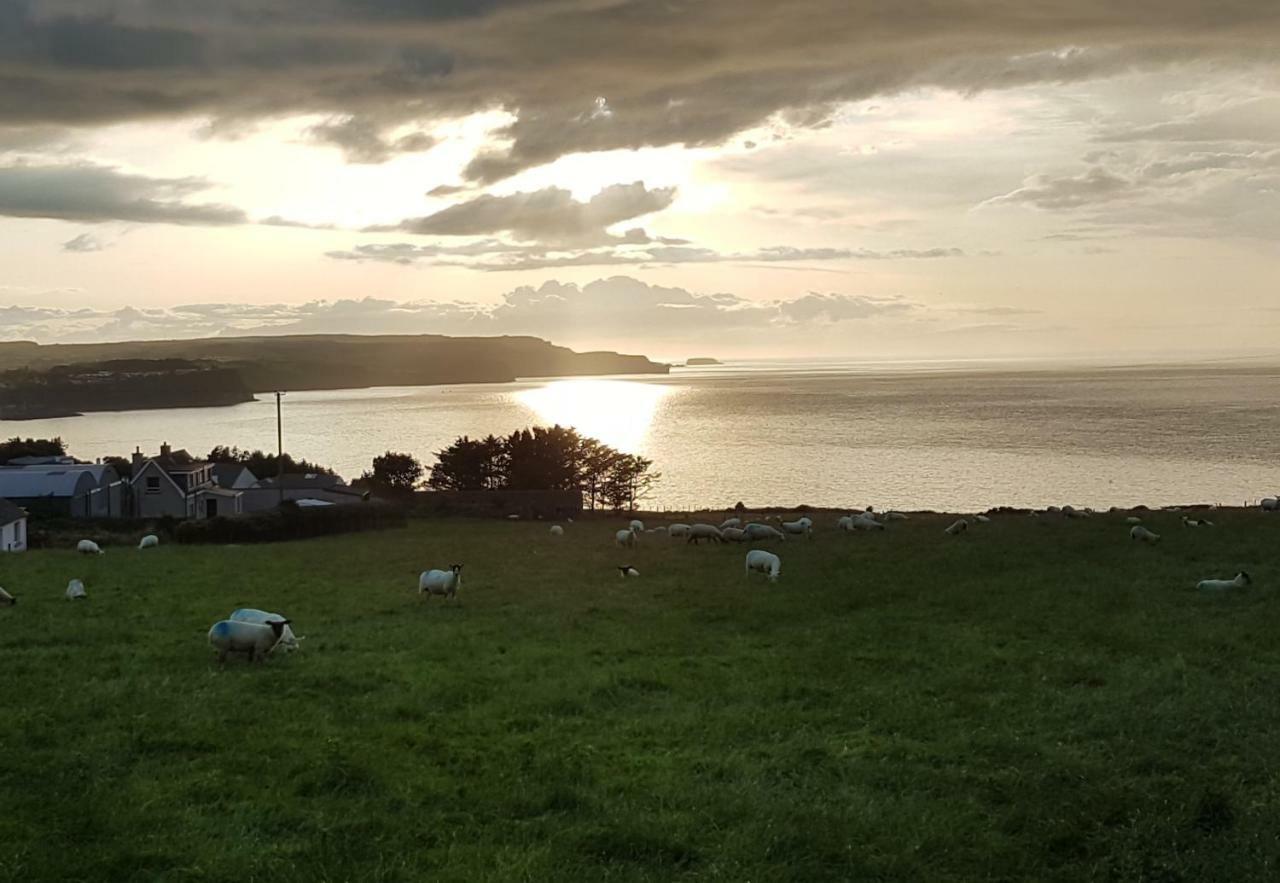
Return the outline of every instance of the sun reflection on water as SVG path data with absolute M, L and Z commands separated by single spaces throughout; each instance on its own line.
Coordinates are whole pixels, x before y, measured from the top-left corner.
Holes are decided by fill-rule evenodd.
M 543 386 L 516 393 L 515 399 L 535 412 L 540 423 L 574 427 L 580 434 L 594 438 L 625 453 L 641 453 L 651 424 L 661 402 L 672 390 L 666 385 L 616 380 L 575 379 L 553 381 Z

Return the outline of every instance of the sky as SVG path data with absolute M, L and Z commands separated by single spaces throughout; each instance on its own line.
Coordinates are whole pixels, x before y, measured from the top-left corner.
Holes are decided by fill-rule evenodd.
M 835 356 L 875 358 L 1280 354 L 1280 5 L 1273 0 L 1075 0 L 792 0 L 219 0 L 0 0 L 0 340 L 65 342 L 279 333 L 535 334 L 580 349 L 614 349 L 662 358 Z

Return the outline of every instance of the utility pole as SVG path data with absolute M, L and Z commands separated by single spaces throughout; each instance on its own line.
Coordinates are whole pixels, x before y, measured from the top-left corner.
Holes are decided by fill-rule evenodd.
M 283 506 L 284 498 L 284 489 L 283 485 L 284 469 L 282 433 L 282 399 L 286 392 L 277 390 L 274 394 L 276 398 L 277 416 L 278 456 L 277 481 L 279 498 L 279 504 Z

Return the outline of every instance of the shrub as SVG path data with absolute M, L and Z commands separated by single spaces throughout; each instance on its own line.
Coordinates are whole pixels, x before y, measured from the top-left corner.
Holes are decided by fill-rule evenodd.
M 278 542 L 328 535 L 403 527 L 407 521 L 401 507 L 378 503 L 355 505 L 336 505 L 331 507 L 303 509 L 290 502 L 274 510 L 247 515 L 184 522 L 177 527 L 175 538 L 180 544 L 219 544 Z

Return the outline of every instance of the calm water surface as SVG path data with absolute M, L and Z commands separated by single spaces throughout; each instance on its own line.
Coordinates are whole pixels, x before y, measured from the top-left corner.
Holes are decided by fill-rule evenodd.
M 460 435 L 504 434 L 530 424 L 558 422 L 654 460 L 663 477 L 650 506 L 667 507 L 798 504 L 970 510 L 995 506 L 1162 504 L 1199 501 L 1240 504 L 1280 490 L 1280 368 L 1240 366 L 1028 369 L 1024 366 L 932 364 L 876 365 L 762 362 L 673 371 L 669 377 L 590 378 L 470 385 L 292 393 L 285 398 L 285 449 L 355 477 L 383 450 L 410 451 L 429 464 L 433 453 Z M 275 450 L 274 400 L 264 395 L 259 401 L 229 408 L 132 412 L 0 425 L 3 435 L 61 435 L 81 458 L 155 450 L 163 440 L 201 455 L 218 443 Z

